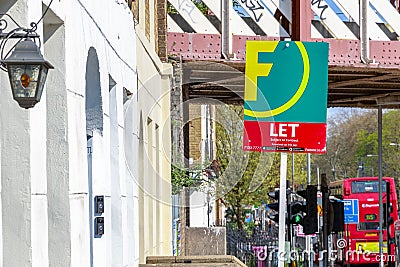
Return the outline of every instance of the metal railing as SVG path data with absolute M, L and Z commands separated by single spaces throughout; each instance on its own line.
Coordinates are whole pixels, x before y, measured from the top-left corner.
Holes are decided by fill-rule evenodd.
M 272 229 L 272 231 L 264 231 L 256 227 L 255 227 L 251 233 L 250 233 L 243 229 L 232 228 L 228 223 L 226 229 L 227 253 L 228 255 L 232 255 L 236 257 L 246 264 L 246 265 L 251 267 L 255 266 L 259 266 L 258 263 L 259 260 L 264 261 L 262 266 L 271 267 L 277 266 L 277 257 L 276 257 L 278 242 L 277 233 L 277 229 Z M 260 251 L 260 247 L 264 247 L 262 249 L 263 253 L 259 255 L 259 253 L 254 251 Z

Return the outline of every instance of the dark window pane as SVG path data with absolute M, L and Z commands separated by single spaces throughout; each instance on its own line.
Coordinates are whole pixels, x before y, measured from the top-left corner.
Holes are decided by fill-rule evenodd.
M 360 231 L 365 230 L 379 230 L 379 222 L 361 222 L 357 225 L 357 229 Z
M 353 181 L 352 184 L 352 193 L 378 193 L 379 191 L 379 182 L 377 181 Z M 382 186 L 382 192 L 386 192 L 386 183 L 387 182 L 383 181 Z

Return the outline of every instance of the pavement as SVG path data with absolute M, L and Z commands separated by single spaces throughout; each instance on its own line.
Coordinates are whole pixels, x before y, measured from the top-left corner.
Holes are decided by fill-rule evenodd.
M 140 264 L 139 267 L 178 267 L 182 266 L 201 267 L 218 267 L 222 266 L 227 267 L 247 267 L 244 263 L 237 259 L 236 257 L 228 255 L 202 255 L 200 256 L 150 256 L 146 258 L 146 264 Z

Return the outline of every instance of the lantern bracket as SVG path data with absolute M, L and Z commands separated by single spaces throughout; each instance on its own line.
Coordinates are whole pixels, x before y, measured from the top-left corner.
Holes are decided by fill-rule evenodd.
M 13 17 L 7 14 L 0 14 L 0 68 L 9 74 L 10 85 L 14 100 L 18 102 L 19 106 L 26 109 L 34 107 L 36 103 L 40 101 L 48 71 L 54 68 L 49 62 L 44 59 L 40 51 L 41 44 L 39 34 L 36 33 L 38 26 L 45 16 L 53 0 L 50 0 L 50 2 L 40 19 L 36 22 L 30 22 L 30 28 L 21 27 Z M 15 26 L 11 31 L 6 31 L 10 23 L 13 23 Z M 12 44 L 7 45 L 10 39 L 17 40 Z
M 40 39 L 40 35 L 36 33 L 38 23 L 32 22 L 30 24 L 30 28 L 25 28 L 19 25 L 13 17 L 8 14 L 0 14 L 0 63 L 1 61 L 0 69 L 7 72 L 6 66 L 2 61 L 8 57 L 9 55 L 17 45 L 19 43 L 29 37 L 40 49 L 41 45 Z M 8 32 L 4 32 L 9 26 L 9 21 L 13 23 L 16 27 Z M 20 39 L 10 47 L 6 45 L 10 39 Z

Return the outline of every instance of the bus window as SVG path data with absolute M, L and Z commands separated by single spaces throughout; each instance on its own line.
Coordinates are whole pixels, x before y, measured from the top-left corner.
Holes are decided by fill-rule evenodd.
M 379 182 L 377 181 L 353 181 L 351 186 L 352 188 L 352 193 L 375 193 L 379 192 Z M 383 183 L 382 184 L 382 192 L 386 192 L 386 182 L 385 182 Z
M 357 229 L 358 231 L 369 230 L 379 230 L 379 222 L 361 222 L 357 225 Z

